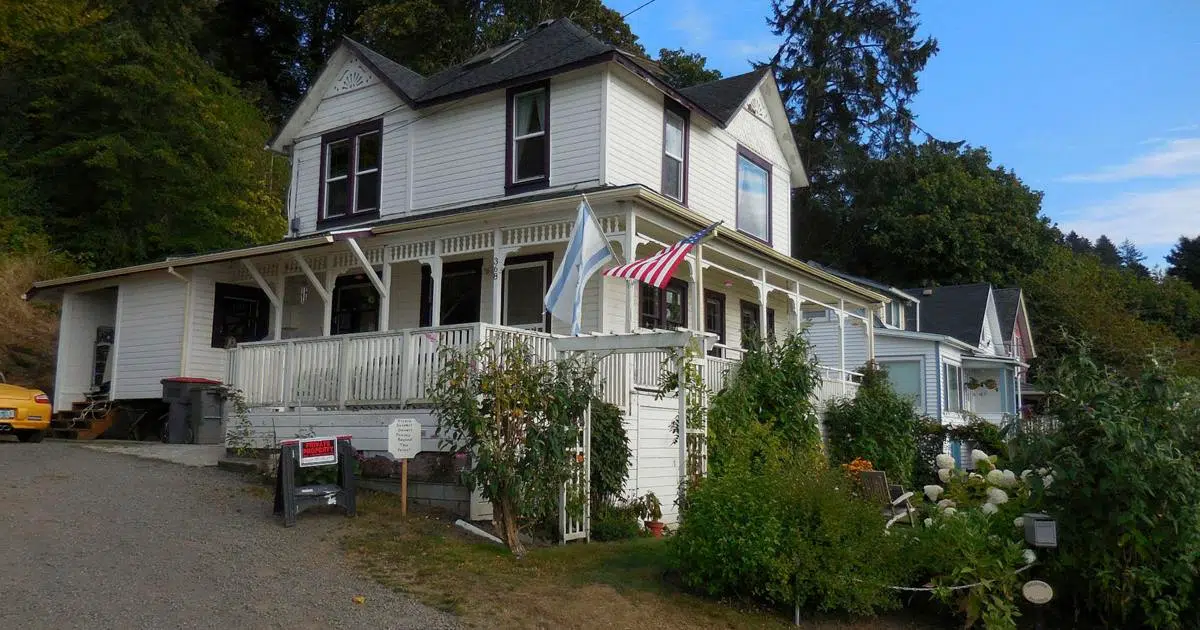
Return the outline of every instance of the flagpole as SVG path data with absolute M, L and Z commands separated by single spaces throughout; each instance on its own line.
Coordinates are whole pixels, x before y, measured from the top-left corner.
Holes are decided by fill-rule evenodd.
M 618 266 L 626 264 L 611 246 L 611 242 L 609 242 L 607 235 L 595 214 L 589 201 L 585 193 L 581 193 L 584 202 L 587 206 L 589 210 L 588 214 L 600 234 L 605 238 L 605 242 L 608 247 Z

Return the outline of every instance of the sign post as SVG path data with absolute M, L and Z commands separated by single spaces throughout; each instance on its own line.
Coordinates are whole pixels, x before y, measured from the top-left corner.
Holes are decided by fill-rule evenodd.
M 388 452 L 393 458 L 401 461 L 401 478 L 402 516 L 407 516 L 408 492 L 408 461 L 420 452 L 421 440 L 421 425 L 415 418 L 396 418 L 389 424 L 388 433 Z

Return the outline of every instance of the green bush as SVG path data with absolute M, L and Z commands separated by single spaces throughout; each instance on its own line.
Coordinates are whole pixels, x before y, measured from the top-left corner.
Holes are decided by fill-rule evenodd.
M 910 400 L 896 393 L 887 378 L 886 370 L 869 363 L 864 370 L 862 383 L 854 399 L 839 399 L 830 404 L 825 413 L 824 419 L 831 463 L 842 464 L 861 458 L 871 461 L 875 469 L 886 471 L 890 481 L 907 486 L 913 482 L 913 468 L 917 453 L 917 440 L 919 419 Z
M 620 497 L 628 474 L 629 461 L 631 454 L 620 408 L 615 405 L 594 399 L 592 403 L 591 422 L 592 429 L 591 440 L 591 484 L 590 489 L 592 506 L 600 506 L 612 503 Z
M 590 519 L 591 527 L 590 536 L 593 541 L 614 541 L 631 539 L 639 536 L 641 532 L 638 523 L 636 508 L 626 505 L 617 505 L 609 503 L 603 503 L 595 507 Z
M 758 475 L 739 472 L 705 480 L 690 491 L 688 508 L 672 543 L 685 585 L 714 596 L 748 597 L 780 605 L 796 604 L 811 609 L 867 614 L 898 606 L 897 597 L 881 586 L 903 579 L 898 559 L 899 537 L 883 535 L 884 522 L 877 505 L 859 500 L 850 494 L 848 479 L 838 472 L 822 470 L 816 472 L 788 471 L 770 475 Z
M 934 461 L 935 457 L 944 451 L 947 439 L 959 443 L 966 451 L 978 449 L 997 456 L 1001 466 L 1009 461 L 1008 453 L 1010 449 L 1000 428 L 977 416 L 969 416 L 965 425 L 946 426 L 931 418 L 921 418 L 916 425 L 916 458 L 913 468 L 913 487 L 920 487 L 933 483 L 938 483 Z
M 1035 487 L 1044 488 L 1043 509 L 1058 521 L 1059 550 L 1051 556 L 1057 586 L 1078 612 L 1093 615 L 1099 623 L 1117 627 L 1183 628 L 1200 625 L 1200 585 L 1197 581 L 1197 568 L 1200 564 L 1200 458 L 1196 438 L 1200 423 L 1200 383 L 1180 377 L 1163 361 L 1152 363 L 1136 381 L 1096 363 L 1085 346 L 1044 375 L 1041 387 L 1051 393 L 1048 412 L 1057 418 L 1060 427 L 1052 434 L 1025 438 L 1018 459 L 1044 457 L 1051 466 L 1048 486 L 1036 476 Z
M 708 414 L 708 452 L 710 477 L 739 472 L 769 473 L 808 466 L 820 456 L 820 437 L 812 396 L 821 382 L 815 357 L 811 356 L 809 343 L 801 334 L 793 333 L 781 339 L 752 344 L 739 365 L 731 374 L 724 389 L 713 397 Z

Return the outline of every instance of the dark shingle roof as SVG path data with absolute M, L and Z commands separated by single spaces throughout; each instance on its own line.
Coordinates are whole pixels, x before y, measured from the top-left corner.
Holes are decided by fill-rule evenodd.
M 1021 288 L 993 289 L 993 296 L 1002 333 L 1006 344 L 1012 340 L 1021 294 Z
M 395 89 L 401 92 L 410 102 L 416 100 L 424 88 L 425 78 L 418 73 L 384 56 L 345 36 L 344 41 L 355 53 L 382 76 Z
M 813 260 L 808 260 L 807 264 L 823 270 L 829 273 L 855 283 L 869 288 L 876 289 L 880 292 L 909 301 L 918 301 L 917 298 L 890 285 L 864 277 L 844 272 L 829 266 L 824 265 Z
M 730 121 L 750 91 L 754 89 L 770 69 L 768 65 L 747 73 L 682 89 L 680 93 L 711 114 L 725 125 Z
M 920 299 L 920 332 L 941 334 L 954 337 L 973 346 L 979 346 L 986 313 L 986 307 L 991 287 L 987 283 L 947 286 L 928 289 L 905 289 L 905 292 Z

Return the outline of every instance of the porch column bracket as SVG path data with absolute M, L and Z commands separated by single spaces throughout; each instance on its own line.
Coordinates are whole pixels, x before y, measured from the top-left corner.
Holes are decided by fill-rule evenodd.
M 281 301 L 270 285 L 263 277 L 255 265 L 246 259 L 242 259 L 241 262 L 266 296 L 274 308 L 281 308 Z
M 331 298 L 330 292 L 326 290 L 324 284 L 318 279 L 313 271 L 304 258 L 298 252 L 292 252 L 291 255 L 320 298 L 324 301 L 329 301 Z
M 382 280 L 376 272 L 355 239 L 349 237 L 346 242 L 359 263 L 365 274 L 381 296 L 386 295 L 387 289 Z
M 430 326 L 440 326 L 440 312 L 442 284 L 442 260 L 440 255 L 429 258 L 422 258 L 418 259 L 419 264 L 430 266 L 430 273 L 432 289 L 430 315 Z M 440 253 L 440 246 L 436 249 Z
M 507 256 L 519 250 L 520 246 L 511 245 L 507 246 L 502 246 L 502 230 L 498 228 L 494 232 L 493 240 L 492 281 L 492 304 L 491 323 L 498 325 L 502 324 L 502 296 L 503 272 L 505 268 Z
M 764 340 L 771 336 L 773 332 L 767 329 L 769 323 L 767 315 L 767 302 L 770 288 L 767 282 L 765 267 L 760 269 L 758 286 L 759 296 L 759 320 L 761 328 L 761 335 Z

